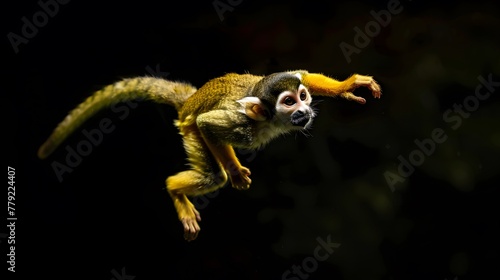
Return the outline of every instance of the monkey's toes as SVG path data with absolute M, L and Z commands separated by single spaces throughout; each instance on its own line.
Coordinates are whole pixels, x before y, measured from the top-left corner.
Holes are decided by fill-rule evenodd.
M 185 240 L 190 241 L 192 241 L 196 239 L 201 229 L 197 222 L 197 218 L 199 220 L 199 215 L 195 218 L 185 218 L 180 221 L 182 222 L 184 229 L 184 236 Z
M 180 219 L 183 225 L 184 229 L 184 236 L 185 240 L 190 241 L 194 240 L 197 238 L 198 234 L 200 231 L 200 227 L 198 224 L 199 221 L 201 221 L 201 217 L 199 211 L 197 210 L 196 209 L 192 203 L 189 203 L 189 204 L 186 210 Z

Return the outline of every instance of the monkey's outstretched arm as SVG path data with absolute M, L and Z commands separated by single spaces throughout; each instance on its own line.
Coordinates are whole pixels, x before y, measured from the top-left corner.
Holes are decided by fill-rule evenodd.
M 344 81 L 339 81 L 319 73 L 309 73 L 306 71 L 295 71 L 291 73 L 299 75 L 302 82 L 309 90 L 312 95 L 316 95 L 332 97 L 336 97 L 338 96 L 350 100 L 355 101 L 361 104 L 365 104 L 367 101 L 363 98 L 355 95 L 351 92 L 361 86 L 366 87 L 371 90 L 374 98 L 381 98 L 381 89 L 377 82 L 370 76 L 355 74 L 352 75 Z

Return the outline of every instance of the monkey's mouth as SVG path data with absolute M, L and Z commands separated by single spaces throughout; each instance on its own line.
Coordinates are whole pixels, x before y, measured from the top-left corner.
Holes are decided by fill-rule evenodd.
M 294 126 L 299 126 L 305 128 L 306 128 L 312 123 L 313 117 L 309 112 L 297 111 L 291 115 L 291 124 Z
M 302 117 L 300 118 L 292 119 L 291 121 L 292 125 L 297 126 L 304 127 L 309 122 L 310 118 L 308 117 Z

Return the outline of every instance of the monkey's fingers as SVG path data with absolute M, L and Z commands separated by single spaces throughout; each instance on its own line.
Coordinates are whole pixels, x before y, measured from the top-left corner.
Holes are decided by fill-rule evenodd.
M 233 187 L 239 190 L 245 190 L 249 188 L 251 184 L 252 180 L 248 177 L 252 174 L 248 168 L 241 166 L 238 173 L 233 176 L 233 174 L 230 178 Z
M 245 176 L 240 179 L 236 180 L 232 180 L 232 185 L 235 189 L 240 190 L 245 190 L 249 189 L 249 188 L 251 184 L 251 180 L 249 177 Z
M 361 104 L 365 104 L 366 102 L 367 101 L 363 98 L 355 95 L 351 92 L 345 92 L 341 94 L 342 97 L 348 100 L 357 102 Z
M 381 94 L 381 89 L 377 82 L 371 76 L 367 76 L 356 74 L 354 83 L 354 87 L 364 86 L 370 89 L 372 92 L 374 98 L 380 98 L 382 93 Z
M 238 185 L 238 186 L 235 187 L 239 190 L 245 190 L 249 189 L 250 186 L 252 181 L 248 176 L 243 176 L 243 183 Z
M 194 205 L 192 209 L 195 215 L 196 219 L 198 222 L 201 221 L 201 216 L 198 210 L 197 211 L 194 207 Z

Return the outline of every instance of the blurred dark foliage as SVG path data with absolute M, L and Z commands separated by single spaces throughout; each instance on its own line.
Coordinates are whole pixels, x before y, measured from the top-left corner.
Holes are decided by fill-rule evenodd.
M 321 261 L 307 279 L 481 279 L 498 274 L 499 250 L 498 190 L 500 145 L 498 85 L 485 100 L 473 99 L 481 77 L 500 82 L 500 8 L 496 1 L 468 1 L 440 2 L 400 1 L 401 11 L 358 52 L 351 55 L 349 64 L 339 45 L 344 42 L 354 46 L 355 26 L 363 30 L 374 18 L 370 12 L 386 9 L 389 1 L 242 1 L 220 19 L 211 1 L 160 2 L 72 1 L 61 8 L 15 55 L 8 39 L 3 40 L 6 50 L 4 104 L 7 165 L 17 167 L 17 276 L 32 274 L 53 279 L 117 279 L 112 271 L 124 271 L 138 279 L 282 279 L 283 273 L 313 255 L 319 239 L 328 237 L 341 245 L 327 260 Z M 305 69 L 343 79 L 354 73 L 373 75 L 383 88 L 383 98 L 375 101 L 364 88 L 356 92 L 368 99 L 365 106 L 342 100 L 318 98 L 319 116 L 310 132 L 280 138 L 259 152 L 238 151 L 242 162 L 252 170 L 253 186 L 243 193 L 226 186 L 203 204 L 200 238 L 194 242 L 185 242 L 172 203 L 164 188 L 165 177 L 185 169 L 185 159 L 180 137 L 172 124 L 175 117 L 174 109 L 146 102 L 139 104 L 123 121 L 114 112 L 102 112 L 82 127 L 89 130 L 97 127 L 102 118 L 110 118 L 116 127 L 60 184 L 50 164 L 65 161 L 66 152 L 62 148 L 46 161 L 37 160 L 35 151 L 65 114 L 93 91 L 122 78 L 149 74 L 148 68 L 168 73 L 168 79 L 188 81 L 199 87 L 208 80 L 228 72 L 263 74 L 294 69 Z M 5 33 L 21 33 L 23 15 L 29 18 L 41 8 L 36 1 L 19 1 L 3 10 Z M 441 129 L 447 139 L 429 151 L 406 179 L 398 169 L 402 159 L 409 161 L 422 149 L 415 142 L 432 139 L 434 129 Z M 84 137 L 78 132 L 63 145 L 75 146 Z M 465 114 L 449 113 L 457 106 L 475 109 Z M 2 260 L 7 243 L 1 242 Z M 302 279 L 295 274 L 287 279 Z

